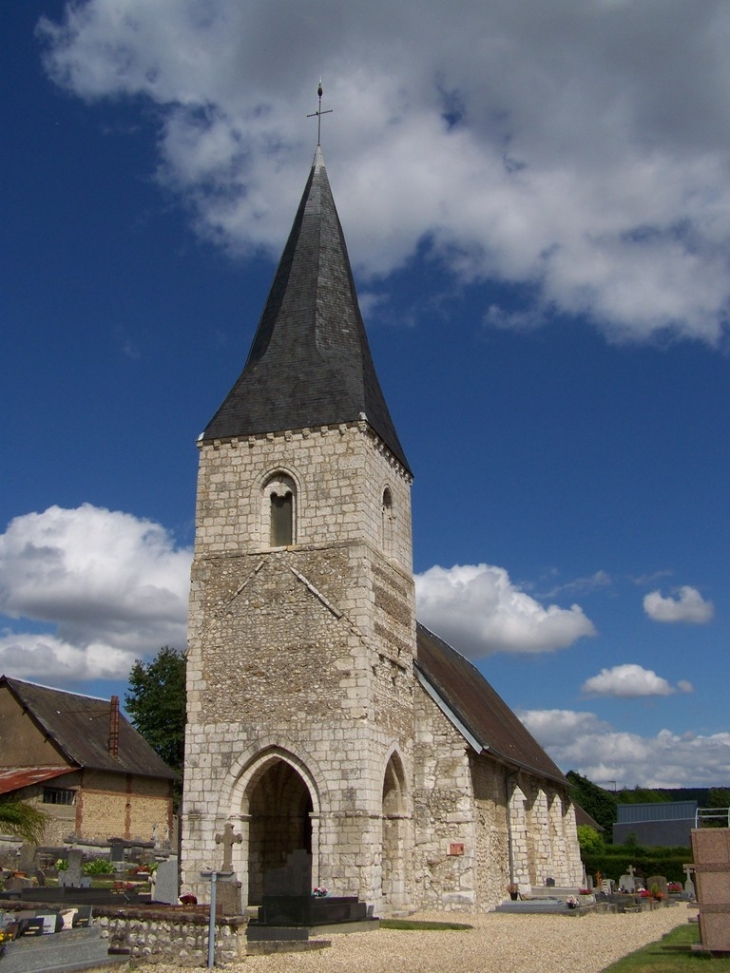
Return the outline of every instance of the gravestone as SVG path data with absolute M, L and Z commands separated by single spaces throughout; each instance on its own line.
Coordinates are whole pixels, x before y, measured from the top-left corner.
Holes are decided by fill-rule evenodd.
M 179 896 L 179 869 L 177 856 L 170 856 L 167 860 L 159 862 L 154 878 L 154 884 L 151 899 L 154 902 L 177 905 Z
M 36 881 L 39 887 L 44 887 L 46 884 L 46 877 L 44 871 L 38 867 L 34 873 Z
M 696 897 L 695 886 L 691 876 L 694 868 L 694 864 L 684 864 L 683 868 L 686 878 L 684 885 L 684 893 L 693 901 Z
M 310 926 L 367 921 L 367 905 L 355 896 L 344 897 L 328 896 L 317 897 L 312 894 L 311 880 L 312 872 L 312 856 L 303 850 L 297 850 L 289 855 L 285 866 L 265 872 L 263 878 L 264 893 L 258 919 L 258 926 Z
M 619 887 L 629 893 L 633 893 L 637 891 L 637 882 L 635 876 L 635 869 L 633 865 L 630 865 L 626 874 L 620 875 Z
M 220 871 L 225 872 L 233 872 L 232 879 L 217 883 L 216 897 L 217 901 L 217 913 L 226 916 L 242 915 L 241 882 L 237 880 L 233 867 L 233 845 L 242 843 L 242 836 L 235 833 L 230 822 L 227 822 L 222 833 L 215 836 L 215 843 L 223 845 L 223 861 Z
M 16 870 L 29 874 L 33 872 L 35 865 L 36 845 L 24 842 L 20 848 L 16 868 Z
M 654 891 L 654 887 L 656 886 L 659 892 L 666 899 L 668 894 L 667 889 L 667 880 L 665 876 L 649 876 L 646 881 L 646 887 L 648 891 Z
M 13 876 L 5 881 L 4 888 L 6 892 L 15 892 L 20 893 L 24 889 L 33 887 L 33 880 L 27 877 Z
M 78 849 L 70 849 L 67 856 L 68 868 L 58 872 L 58 886 L 66 888 L 91 888 L 91 877 L 83 875 L 82 871 L 83 857 L 83 852 Z
M 312 892 L 311 882 L 312 866 L 312 856 L 303 850 L 296 850 L 289 855 L 285 866 L 265 872 L 263 878 L 263 889 L 264 895 L 279 896 L 310 896 Z

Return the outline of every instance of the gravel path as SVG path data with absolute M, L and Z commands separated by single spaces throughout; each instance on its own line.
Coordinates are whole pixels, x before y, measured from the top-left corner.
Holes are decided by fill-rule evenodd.
M 680 905 L 645 913 L 621 915 L 588 915 L 580 918 L 536 915 L 523 916 L 492 913 L 480 916 L 453 916 L 453 920 L 471 923 L 475 928 L 467 931 L 417 932 L 386 930 L 360 934 L 331 936 L 331 948 L 319 951 L 246 958 L 242 963 L 225 968 L 233 973 L 357 973 L 516 973 L 599 973 L 614 961 L 646 944 L 657 940 L 676 926 L 685 924 L 697 911 Z M 155 966 L 155 973 L 181 973 L 175 966 Z M 447 917 L 440 915 L 420 914 L 412 918 L 443 920 Z

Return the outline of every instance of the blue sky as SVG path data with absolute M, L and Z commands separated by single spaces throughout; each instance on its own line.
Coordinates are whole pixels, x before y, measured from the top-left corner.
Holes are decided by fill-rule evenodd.
M 186 588 L 193 537 L 197 439 L 241 369 L 314 153 L 317 80 L 325 85 L 322 147 L 347 239 L 379 376 L 412 468 L 415 567 L 421 618 L 473 660 L 563 768 L 627 786 L 729 785 L 730 733 L 727 722 L 728 560 L 730 214 L 728 128 L 730 10 L 721 2 L 617 4 L 600 0 L 480 2 L 356 5 L 222 0 L 95 0 L 74 5 L 38 0 L 2 4 L 2 284 L 0 299 L 5 445 L 0 495 L 0 669 L 9 675 L 95 694 L 123 693 L 131 661 L 184 641 Z

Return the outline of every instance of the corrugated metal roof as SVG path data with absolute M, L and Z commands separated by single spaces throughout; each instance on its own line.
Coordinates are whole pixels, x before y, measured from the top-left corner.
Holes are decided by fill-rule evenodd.
M 154 778 L 173 779 L 177 776 L 161 759 L 127 720 L 123 714 L 119 714 L 119 746 L 117 759 L 109 753 L 110 702 L 46 687 L 2 676 L 0 686 L 6 685 L 43 731 L 59 748 L 70 762 L 78 767 L 120 773 L 130 773 Z
M 417 629 L 417 653 L 416 668 L 428 681 L 468 734 L 493 756 L 506 763 L 563 784 L 567 784 L 566 778 L 552 760 L 478 670 L 450 645 L 419 623 Z
M 359 421 L 365 415 L 367 422 L 407 470 L 408 465 L 377 377 L 359 306 L 347 248 L 322 157 L 318 149 L 298 210 L 261 317 L 244 370 L 203 434 L 204 441 Z
M 662 802 L 635 804 L 617 804 L 617 823 L 621 824 L 645 822 L 652 822 L 674 820 L 694 820 L 698 805 L 698 801 L 682 801 L 678 802 Z
M 6 794 L 30 786 L 73 772 L 74 768 L 54 766 L 56 767 L 49 767 L 0 768 L 0 794 Z

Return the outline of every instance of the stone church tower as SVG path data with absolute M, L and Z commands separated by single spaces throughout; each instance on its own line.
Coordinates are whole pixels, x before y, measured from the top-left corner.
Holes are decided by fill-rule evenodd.
M 188 628 L 188 719 L 182 829 L 183 882 L 205 901 L 209 888 L 199 872 L 223 867 L 223 831 L 239 840 L 224 852 L 242 884 L 243 904 L 260 903 L 265 872 L 282 866 L 291 852 L 304 850 L 312 855 L 311 886 L 324 885 L 337 895 L 356 895 L 380 913 L 412 907 L 470 911 L 494 908 L 511 882 L 526 891 L 549 882 L 576 887 L 582 874 L 573 809 L 565 777 L 476 668 L 441 638 L 415 622 L 409 468 L 377 379 L 359 310 L 348 255 L 319 147 L 243 372 L 200 439 L 196 534 Z
M 233 865 L 242 884 L 243 903 L 261 901 L 263 872 L 283 864 L 289 852 L 303 848 L 312 853 L 312 882 L 388 909 L 407 907 L 413 842 L 411 780 L 413 776 L 415 612 L 412 555 L 410 489 L 412 477 L 377 378 L 359 308 L 345 242 L 319 147 L 243 373 L 201 436 L 195 548 L 189 616 L 188 711 L 183 832 L 183 882 L 205 895 L 198 872 L 220 866 L 222 852 L 214 839 L 228 821 L 243 840 L 233 848 Z

